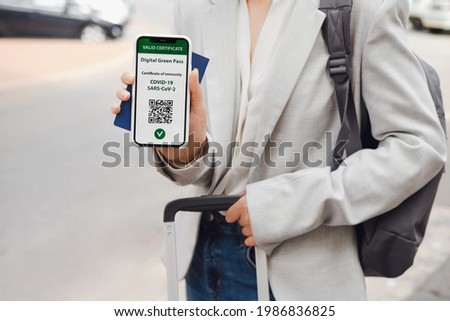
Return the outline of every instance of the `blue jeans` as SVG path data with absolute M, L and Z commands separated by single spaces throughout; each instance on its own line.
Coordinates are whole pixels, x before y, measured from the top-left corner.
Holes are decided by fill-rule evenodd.
M 241 232 L 240 227 L 238 223 L 230 224 L 226 222 L 224 217 L 218 213 L 205 213 L 203 216 L 193 258 L 186 277 L 186 288 L 187 300 L 192 301 L 234 301 L 257 300 L 257 290 L 255 256 L 254 248 L 249 248 L 244 245 L 244 237 Z M 270 292 L 272 301 L 274 296 Z

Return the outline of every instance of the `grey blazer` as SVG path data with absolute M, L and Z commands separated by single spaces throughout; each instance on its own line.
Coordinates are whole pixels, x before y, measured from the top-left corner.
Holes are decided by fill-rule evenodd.
M 351 29 L 353 48 L 351 65 L 354 96 L 357 110 L 364 104 L 370 116 L 373 136 L 381 142 L 377 150 L 362 150 L 347 158 L 346 164 L 332 173 L 325 163 L 331 135 L 336 138 L 340 123 L 332 83 L 326 71 L 328 55 L 321 33 L 321 26 L 326 16 L 318 9 L 318 0 L 298 0 L 266 72 L 264 94 L 259 96 L 260 109 L 254 160 L 246 190 L 249 214 L 256 242 L 268 255 L 269 279 L 276 300 L 357 300 L 366 298 L 364 277 L 359 264 L 354 225 L 391 209 L 423 185 L 441 169 L 446 159 L 445 136 L 439 124 L 420 64 L 408 47 L 405 30 L 408 14 L 408 0 L 354 0 Z M 210 147 L 206 156 L 181 169 L 159 165 L 158 170 L 179 185 L 194 184 L 190 195 L 213 194 L 231 160 L 231 153 L 224 148 L 234 140 L 238 113 L 235 108 L 238 89 L 236 23 L 238 0 L 177 0 L 175 18 L 177 32 L 191 37 L 194 51 L 211 58 L 203 85 L 205 101 L 208 109 L 208 140 L 215 146 L 224 146 L 223 151 Z M 198 230 L 199 215 L 185 215 L 177 220 L 180 279 L 188 269 Z M 289 148 L 269 148 L 268 139 L 276 144 L 288 142 Z

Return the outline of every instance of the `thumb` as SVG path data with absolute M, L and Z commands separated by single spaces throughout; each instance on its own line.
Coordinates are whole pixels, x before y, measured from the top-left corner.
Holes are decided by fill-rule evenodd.
M 190 75 L 189 82 L 189 86 L 191 98 L 191 107 L 195 108 L 203 104 L 202 90 L 201 87 L 199 83 L 199 74 L 198 69 L 194 69 L 191 73 Z

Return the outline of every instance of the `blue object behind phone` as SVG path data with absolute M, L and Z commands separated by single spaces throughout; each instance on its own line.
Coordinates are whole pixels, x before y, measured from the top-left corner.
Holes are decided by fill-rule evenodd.
M 121 110 L 119 114 L 117 114 L 114 121 L 114 125 L 129 131 L 131 130 L 131 107 L 132 109 L 131 102 L 132 100 L 131 95 L 129 100 L 125 102 L 122 102 L 120 106 Z M 201 83 L 206 70 L 207 66 L 209 62 L 209 59 L 196 53 L 192 53 L 192 69 L 198 69 L 199 73 L 199 82 Z M 132 96 L 132 86 L 128 84 L 127 90 Z

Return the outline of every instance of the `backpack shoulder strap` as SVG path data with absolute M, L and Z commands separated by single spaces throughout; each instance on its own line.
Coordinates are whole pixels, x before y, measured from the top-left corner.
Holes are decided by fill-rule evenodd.
M 323 35 L 329 51 L 331 60 L 346 58 L 351 52 L 350 27 L 350 23 L 352 6 L 353 0 L 320 0 L 320 10 L 326 14 L 326 18 L 322 27 Z M 335 70 L 334 68 L 332 76 L 344 71 L 343 69 Z
M 345 150 L 347 156 L 361 149 L 362 147 L 355 107 L 351 85 L 350 70 L 351 39 L 350 36 L 350 25 L 351 13 L 353 0 L 320 0 L 320 10 L 326 14 L 326 18 L 322 27 L 322 32 L 330 54 L 327 68 L 330 76 L 334 82 L 335 90 L 341 121 L 341 126 L 333 152 L 333 157 L 331 165 L 333 171 L 340 165 L 343 160 L 343 155 Z

